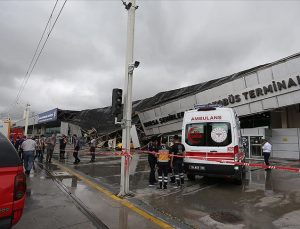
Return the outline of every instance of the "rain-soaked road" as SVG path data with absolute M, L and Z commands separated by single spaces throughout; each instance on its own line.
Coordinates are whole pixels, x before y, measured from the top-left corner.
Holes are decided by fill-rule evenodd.
M 134 155 L 131 165 L 130 172 L 130 188 L 136 196 L 129 200 L 135 203 L 143 203 L 146 209 L 154 210 L 167 216 L 175 221 L 182 223 L 188 227 L 197 228 L 300 228 L 300 178 L 299 173 L 295 173 L 275 170 L 270 171 L 266 171 L 262 169 L 248 168 L 246 174 L 243 185 L 236 185 L 227 180 L 221 179 L 209 179 L 197 177 L 196 181 L 187 181 L 184 188 L 180 189 L 176 189 L 170 184 L 167 190 L 157 190 L 156 187 L 148 187 L 149 166 L 148 166 L 147 155 Z M 120 158 L 112 156 L 97 156 L 95 163 L 89 163 L 89 156 L 81 156 L 82 162 L 78 165 L 74 166 L 71 158 L 62 163 L 93 178 L 108 189 L 115 193 L 119 191 L 120 173 Z M 287 161 L 277 161 L 276 164 L 281 165 L 285 165 L 291 163 Z M 299 161 L 292 163 L 293 167 L 300 167 Z M 71 180 L 67 182 L 75 182 Z

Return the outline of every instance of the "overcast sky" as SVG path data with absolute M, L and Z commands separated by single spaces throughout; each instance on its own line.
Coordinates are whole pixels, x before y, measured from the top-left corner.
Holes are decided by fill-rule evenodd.
M 134 58 L 142 63 L 134 73 L 134 81 L 133 96 L 135 100 L 152 96 L 159 92 L 178 88 L 218 78 L 283 58 L 300 51 L 300 12 L 300 1 L 231 1 L 171 0 L 167 1 L 153 0 L 137 0 L 138 9 L 136 13 Z M 41 112 L 55 108 L 77 110 L 102 107 L 111 105 L 111 90 L 117 87 L 123 88 L 125 67 L 127 13 L 120 0 L 84 0 L 68 0 L 58 21 L 54 28 L 38 62 L 30 77 L 19 102 L 11 111 L 14 116 L 22 111 L 26 103 L 30 103 L 32 111 Z M 4 116 L 14 102 L 34 52 L 56 1 L 0 0 L 0 113 Z M 53 16 L 55 18 L 64 1 L 60 1 Z

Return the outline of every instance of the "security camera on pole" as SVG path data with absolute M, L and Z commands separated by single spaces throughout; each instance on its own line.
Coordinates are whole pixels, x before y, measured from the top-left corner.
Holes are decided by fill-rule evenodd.
M 135 0 L 129 0 L 129 2 L 127 3 L 123 1 L 125 8 L 128 12 L 127 33 L 127 47 L 125 69 L 125 81 L 123 99 L 124 103 L 123 114 L 123 119 L 121 123 L 123 127 L 122 134 L 122 149 L 121 168 L 120 193 L 117 195 L 122 197 L 131 194 L 129 190 L 129 169 L 131 157 L 130 156 L 130 145 L 131 139 L 130 135 L 132 112 L 132 89 L 133 73 L 134 69 L 138 67 L 139 63 L 138 61 L 133 62 L 134 37 L 135 12 L 138 7 L 136 5 Z

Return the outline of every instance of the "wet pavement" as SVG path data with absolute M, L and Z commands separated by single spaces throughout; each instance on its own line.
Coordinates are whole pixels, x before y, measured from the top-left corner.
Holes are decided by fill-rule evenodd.
M 299 173 L 275 170 L 269 171 L 248 167 L 244 180 L 242 185 L 237 185 L 229 180 L 197 177 L 195 181 L 186 180 L 183 188 L 177 189 L 172 185 L 168 185 L 168 190 L 158 190 L 154 187 L 148 187 L 149 168 L 146 154 L 137 154 L 133 156 L 130 169 L 130 190 L 134 193 L 134 197 L 129 197 L 124 200 L 114 199 L 114 194 L 119 193 L 120 173 L 120 157 L 114 156 L 96 156 L 96 163 L 89 163 L 90 156 L 81 154 L 81 162 L 77 165 L 73 165 L 73 159 L 70 154 L 68 158 L 60 162 L 56 161 L 52 165 L 41 164 L 32 172 L 28 180 L 28 187 L 26 204 L 23 217 L 15 228 L 128 228 L 159 228 L 164 227 L 187 228 L 300 228 L 300 180 Z M 272 164 L 300 167 L 300 162 L 279 160 Z M 107 194 L 104 190 L 108 190 L 111 194 Z M 131 208 L 130 202 L 136 207 Z M 57 153 L 53 156 L 57 159 Z
M 42 164 L 35 162 L 35 168 L 27 179 L 27 191 L 26 202 L 23 215 L 19 223 L 13 228 L 27 228 L 42 229 L 47 228 L 51 229 L 66 228 L 82 228 L 86 229 L 99 228 L 146 228 L 152 229 L 161 228 L 158 223 L 154 223 L 117 201 L 91 187 L 77 177 L 55 165 L 55 162 L 51 164 Z
M 236 185 L 229 180 L 223 179 L 212 179 L 197 177 L 196 181 L 186 181 L 184 189 L 176 189 L 170 184 L 167 190 L 157 190 L 156 187 L 148 187 L 148 183 L 149 169 L 147 159 L 147 155 L 134 155 L 131 165 L 130 172 L 130 190 L 136 195 L 129 200 L 134 203 L 139 204 L 149 211 L 154 211 L 166 216 L 170 220 L 180 223 L 177 227 L 204 228 L 300 228 L 300 184 L 300 178 L 299 173 L 278 170 L 266 171 L 262 169 L 252 168 L 248 168 L 242 185 Z M 114 193 L 119 192 L 120 172 L 120 158 L 113 156 L 96 156 L 96 163 L 89 163 L 90 156 L 81 156 L 81 164 L 73 166 L 71 158 L 62 163 L 75 170 L 85 174 L 101 184 Z M 282 160 L 275 163 L 277 165 L 286 165 L 290 164 L 293 167 L 300 167 L 299 161 L 292 162 Z
M 34 228 L 39 229 L 68 228 L 77 229 L 83 228 L 87 229 L 104 228 L 93 224 L 87 215 L 83 211 L 83 209 L 74 202 L 72 198 L 69 198 L 67 194 L 62 191 L 54 182 L 47 172 L 41 169 L 36 164 L 35 171 L 31 171 L 30 177 L 27 178 L 27 189 L 25 206 L 21 220 L 16 224 L 15 229 Z

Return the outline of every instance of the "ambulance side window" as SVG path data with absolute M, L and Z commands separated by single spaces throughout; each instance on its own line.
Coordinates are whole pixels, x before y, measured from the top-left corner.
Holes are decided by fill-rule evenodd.
M 206 127 L 205 123 L 197 123 L 195 124 L 190 124 L 186 126 L 186 135 L 185 140 L 188 145 L 195 146 L 205 146 L 206 142 L 205 138 L 206 132 Z

